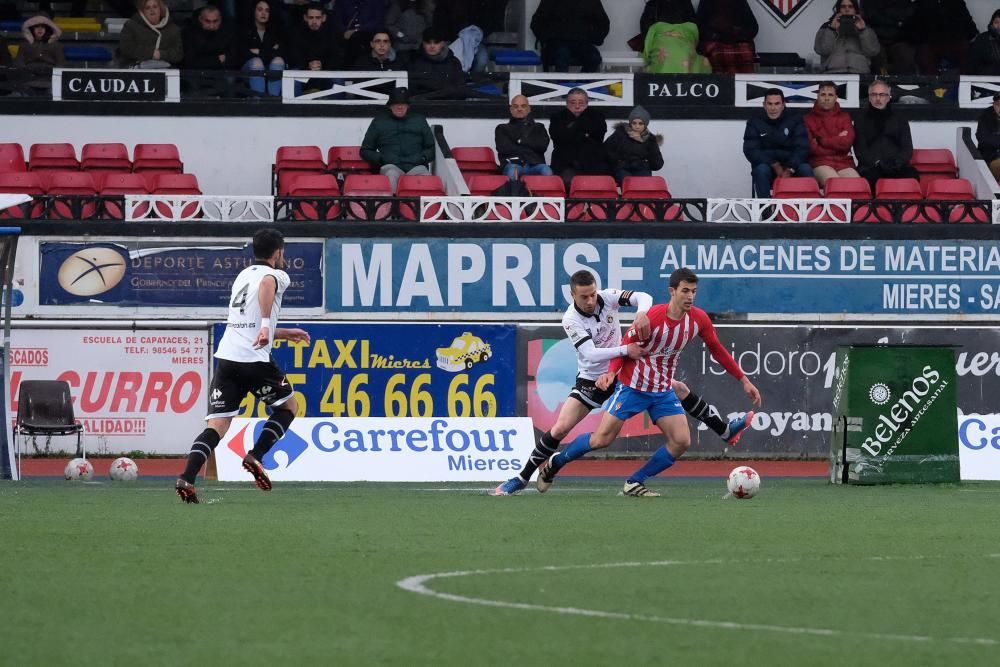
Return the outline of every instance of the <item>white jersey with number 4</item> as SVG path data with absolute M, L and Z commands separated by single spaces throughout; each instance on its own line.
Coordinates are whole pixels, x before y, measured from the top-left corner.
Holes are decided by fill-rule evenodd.
M 282 297 L 290 282 L 290 278 L 284 271 L 272 268 L 265 264 L 255 264 L 241 271 L 234 282 L 229 306 L 227 325 L 215 355 L 218 358 L 241 362 L 269 362 L 274 333 L 278 325 Z M 266 276 L 273 276 L 278 284 L 270 314 L 270 339 L 267 345 L 259 349 L 254 349 L 254 343 L 259 332 L 262 316 L 258 297 L 261 283 Z

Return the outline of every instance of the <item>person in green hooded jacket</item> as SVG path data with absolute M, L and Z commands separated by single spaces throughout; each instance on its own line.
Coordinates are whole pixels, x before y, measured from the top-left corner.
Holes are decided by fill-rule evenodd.
M 434 156 L 434 139 L 431 129 L 424 116 L 410 111 L 409 92 L 407 88 L 395 88 L 388 97 L 388 110 L 375 117 L 367 130 L 361 146 L 361 156 L 382 174 L 388 176 L 394 192 L 400 175 L 425 175 L 430 173 L 429 166 Z

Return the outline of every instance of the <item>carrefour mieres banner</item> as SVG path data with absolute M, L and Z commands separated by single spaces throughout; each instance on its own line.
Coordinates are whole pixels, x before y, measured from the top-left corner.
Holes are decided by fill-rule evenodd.
M 712 312 L 818 314 L 830 313 L 942 315 L 949 316 L 1000 314 L 1000 246 L 991 241 L 949 240 L 850 241 L 786 239 L 648 239 L 640 241 L 607 239 L 508 239 L 340 238 L 326 240 L 326 310 L 339 314 L 390 313 L 394 319 L 454 313 L 458 318 L 473 315 L 546 314 L 555 320 L 570 301 L 568 279 L 577 270 L 590 269 L 602 286 L 646 291 L 665 301 L 669 274 L 679 267 L 691 267 L 700 277 L 698 303 Z
M 467 418 L 368 418 L 360 419 L 302 418 L 294 421 L 286 434 L 263 459 L 262 463 L 274 481 L 394 481 L 409 482 L 432 481 L 498 481 L 508 479 L 522 467 L 534 446 L 534 432 L 531 420 L 526 418 L 471 419 Z M 241 465 L 243 457 L 253 446 L 263 427 L 264 419 L 236 419 L 216 451 L 218 478 L 223 481 L 237 481 L 249 479 Z
M 515 415 L 516 371 L 516 328 L 512 325 L 388 324 L 291 324 L 282 322 L 279 326 L 300 326 L 310 334 L 311 343 L 288 343 L 282 340 L 276 341 L 273 357 L 295 389 L 302 415 L 313 417 L 461 417 L 511 417 Z M 263 405 L 248 395 L 242 406 L 242 417 L 263 417 L 266 413 Z M 220 323 L 213 328 L 216 348 L 226 325 Z

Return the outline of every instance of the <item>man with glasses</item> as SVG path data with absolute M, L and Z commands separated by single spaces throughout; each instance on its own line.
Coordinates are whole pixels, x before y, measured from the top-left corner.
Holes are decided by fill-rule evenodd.
M 858 116 L 855 123 L 855 134 L 854 149 L 860 175 L 868 180 L 874 194 L 879 178 L 919 178 L 919 173 L 910 165 L 913 150 L 911 133 L 908 121 L 894 112 L 891 102 L 891 87 L 883 80 L 877 80 L 868 87 L 868 105 Z
M 829 21 L 821 26 L 815 37 L 814 51 L 821 56 L 820 72 L 831 73 L 868 74 L 871 70 L 871 59 L 880 53 L 881 48 L 874 30 L 870 28 L 860 14 L 855 0 L 841 0 L 834 8 L 835 13 Z
M 361 71 L 390 71 L 403 69 L 398 63 L 395 51 L 391 46 L 391 40 L 389 34 L 386 30 L 377 30 L 373 36 L 370 43 L 371 49 L 369 53 L 357 59 L 353 64 L 353 69 Z

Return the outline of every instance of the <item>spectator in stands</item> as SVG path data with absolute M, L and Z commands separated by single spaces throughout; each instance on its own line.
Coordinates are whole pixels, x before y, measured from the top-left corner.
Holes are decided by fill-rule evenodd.
M 236 38 L 237 65 L 245 72 L 263 74 L 264 72 L 279 73 L 285 69 L 285 38 L 281 28 L 279 16 L 274 12 L 270 0 L 258 0 L 253 6 L 251 24 L 242 27 Z M 265 77 L 261 75 L 249 77 L 249 86 L 255 93 L 281 96 L 281 78 L 273 78 L 265 82 Z
M 423 115 L 410 111 L 409 91 L 405 88 L 395 88 L 390 94 L 388 100 L 388 112 L 382 112 L 374 118 L 365 134 L 361 147 L 361 156 L 382 174 L 388 176 L 394 193 L 399 177 L 404 174 L 417 175 L 430 174 L 429 165 L 434 159 L 434 139 L 431 129 Z
M 505 12 L 508 0 L 436 0 L 433 24 L 442 30 L 446 38 L 452 45 L 453 52 L 463 65 L 463 69 L 468 72 L 485 72 L 488 68 L 490 60 L 489 52 L 485 45 L 485 39 L 491 34 L 504 29 Z
M 966 73 L 978 75 L 1000 76 L 1000 10 L 996 10 L 992 15 L 986 30 L 978 35 L 972 42 L 970 49 L 968 68 Z
M 412 94 L 426 94 L 433 99 L 464 99 L 465 95 L 464 89 L 465 77 L 461 64 L 454 56 L 445 42 L 443 32 L 435 27 L 430 27 L 423 32 L 421 48 L 408 65 L 408 77 Z
M 510 102 L 510 118 L 508 122 L 497 126 L 495 130 L 495 142 L 498 156 L 503 173 L 511 180 L 517 180 L 524 175 L 552 175 L 552 170 L 545 162 L 545 154 L 551 141 L 545 126 L 533 119 L 529 102 L 525 95 L 516 95 Z
M 754 73 L 755 52 L 754 41 L 758 31 L 758 24 L 746 0 L 701 0 L 698 6 L 696 15 L 701 41 L 699 51 L 709 59 L 713 71 L 717 73 Z
M 868 106 L 856 117 L 854 150 L 860 175 L 868 180 L 874 193 L 878 178 L 919 178 L 919 173 L 911 166 L 912 152 L 912 139 L 908 121 L 892 110 L 890 85 L 881 80 L 876 80 L 868 87 Z
M 712 73 L 711 66 L 707 59 L 696 51 L 699 41 L 697 26 L 693 23 L 671 24 L 659 22 L 652 25 L 646 34 L 643 52 L 646 73 Z
M 1000 92 L 994 93 L 992 106 L 983 110 L 978 120 L 976 134 L 980 154 L 987 163 L 994 178 L 1000 183 Z
M 869 27 L 861 14 L 856 0 L 838 0 L 833 9 L 834 13 L 830 20 L 822 25 L 817 32 L 814 43 L 814 50 L 822 58 L 819 71 L 830 73 L 866 74 L 871 73 L 871 59 L 877 56 L 881 49 L 875 31 Z
M 353 69 L 363 71 L 386 71 L 403 69 L 398 61 L 394 50 L 391 45 L 391 39 L 388 31 L 384 29 L 379 29 L 374 34 L 370 43 L 371 51 L 354 62 Z
M 916 9 L 915 0 L 864 0 L 865 13 L 869 27 L 875 31 L 881 43 L 882 50 L 875 68 L 876 73 L 906 75 L 916 73 L 915 48 L 906 40 L 905 29 Z
M 964 71 L 967 65 L 969 43 L 978 33 L 964 0 L 916 0 L 916 10 L 904 27 L 906 39 L 915 48 L 916 60 L 920 73 L 924 75 L 935 75 L 948 70 Z
M 405 66 L 417 50 L 421 48 L 421 43 L 423 32 L 432 25 L 434 8 L 430 0 L 391 0 L 386 16 L 386 27 L 390 33 L 392 41 L 392 46 L 400 63 Z
M 206 70 L 222 70 L 231 68 L 231 59 L 234 42 L 232 32 L 223 23 L 223 18 L 220 9 L 213 5 L 206 5 L 196 12 L 183 34 L 184 52 L 184 65 L 185 69 Z
M 551 165 L 553 172 L 563 178 L 568 191 L 574 175 L 610 175 L 603 144 L 607 128 L 607 122 L 600 110 L 589 108 L 589 99 L 585 91 L 579 88 L 572 88 L 567 95 L 566 106 L 551 117 L 549 131 L 552 139 L 553 149 Z
M 810 163 L 813 173 L 821 188 L 825 186 L 827 179 L 834 177 L 859 177 L 850 151 L 856 135 L 850 115 L 839 106 L 836 83 L 825 81 L 819 85 L 817 100 L 812 110 L 805 115 L 804 122 L 808 133 L 810 152 Z
M 568 72 L 571 65 L 580 65 L 583 72 L 595 72 L 599 70 L 602 60 L 598 47 L 603 43 L 610 30 L 610 21 L 600 0 L 541 0 L 531 20 L 530 28 L 541 45 L 541 58 L 545 71 Z
M 626 176 L 650 176 L 664 166 L 661 148 L 663 137 L 658 134 L 654 135 L 649 131 L 650 113 L 641 106 L 636 105 L 629 114 L 627 123 L 618 123 L 612 133 L 605 142 L 605 151 L 616 181 L 620 186 Z
M 336 0 L 333 7 L 333 15 L 336 25 L 342 27 L 345 43 L 345 62 L 353 62 L 367 52 L 374 32 L 386 26 L 386 0 Z
M 342 43 L 328 25 L 327 9 L 317 2 L 307 6 L 297 30 L 293 32 L 289 44 L 288 54 L 290 65 L 294 70 L 326 71 L 338 70 L 344 68 Z M 304 85 L 304 89 L 321 90 L 329 89 L 332 83 L 332 79 L 310 79 Z
M 183 60 L 183 49 L 181 32 L 175 23 L 170 21 L 170 11 L 163 0 L 139 0 L 136 4 L 137 13 L 130 18 L 123 26 L 120 38 L 119 47 L 120 64 L 127 67 L 158 69 L 178 66 Z
M 772 88 L 765 91 L 763 109 L 757 112 L 747 121 L 743 143 L 743 153 L 751 164 L 754 192 L 755 197 L 770 197 L 773 182 L 776 178 L 813 175 L 809 162 L 809 139 L 802 116 L 797 112 L 786 109 L 784 95 L 780 89 Z
M 13 61 L 13 66 L 27 70 L 31 76 L 27 82 L 28 90 L 40 92 L 51 88 L 51 76 L 53 67 L 64 67 L 66 63 L 62 45 L 58 41 L 62 31 L 55 23 L 46 16 L 39 15 L 26 20 L 21 28 L 25 42 L 21 44 L 17 54 Z
M 640 31 L 637 44 L 641 47 L 651 26 L 656 23 L 661 22 L 671 24 L 697 23 L 696 15 L 691 0 L 647 0 L 640 18 Z M 636 48 L 635 51 L 642 51 L 642 48 Z

